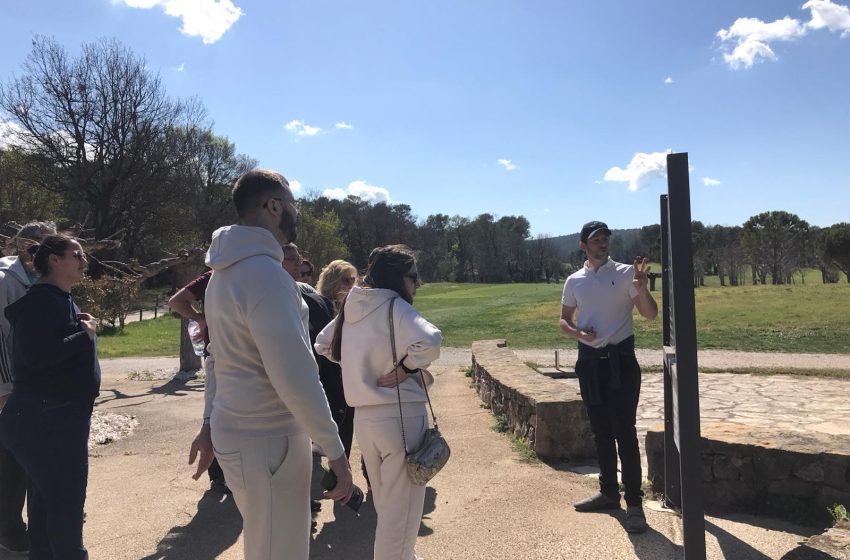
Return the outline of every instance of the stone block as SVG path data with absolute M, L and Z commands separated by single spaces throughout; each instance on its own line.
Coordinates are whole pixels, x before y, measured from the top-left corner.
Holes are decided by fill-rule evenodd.
M 753 460 L 753 464 L 756 475 L 763 480 L 780 480 L 790 478 L 793 464 L 793 460 L 785 454 L 779 453 L 772 453 L 768 451 L 763 453 L 754 455 Z
M 703 492 L 705 507 L 710 511 L 724 512 L 733 511 L 752 511 L 755 505 L 757 494 L 753 487 L 740 481 L 728 480 L 720 480 L 709 483 L 703 483 Z
M 489 404 L 492 412 L 505 417 L 507 425 L 513 434 L 524 437 L 540 459 L 546 460 L 587 459 L 595 457 L 595 449 L 589 424 L 578 390 L 577 379 L 554 380 L 541 375 L 527 366 L 507 347 L 504 340 L 475 341 L 472 346 L 474 373 L 474 386 L 484 402 Z
M 814 483 L 802 480 L 792 479 L 769 481 L 767 485 L 767 490 L 769 494 L 807 498 L 815 496 L 818 492 L 818 486 Z
M 813 482 L 824 482 L 824 468 L 822 463 L 818 460 L 812 461 L 810 460 L 798 462 L 792 469 L 793 475 L 801 480 Z
M 834 461 L 827 457 L 824 461 L 824 482 L 829 486 L 840 490 L 845 488 L 850 489 L 850 485 L 847 480 L 847 467 L 842 463 Z
M 756 481 L 755 470 L 753 464 L 753 459 L 751 456 L 741 457 L 736 456 L 731 458 L 732 465 L 738 469 L 741 480 L 753 486 L 755 485 Z
M 732 463 L 731 458 L 725 455 L 718 454 L 714 456 L 712 467 L 712 472 L 715 479 L 720 480 L 737 480 L 739 477 L 739 471 Z

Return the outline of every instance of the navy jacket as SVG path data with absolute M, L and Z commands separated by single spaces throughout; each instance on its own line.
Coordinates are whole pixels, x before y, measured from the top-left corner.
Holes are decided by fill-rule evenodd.
M 76 313 L 76 307 L 70 294 L 51 284 L 34 284 L 26 295 L 7 307 L 4 312 L 12 327 L 14 393 L 18 393 L 47 398 L 65 398 L 90 405 L 99 394 L 100 380 L 100 369 L 97 360 L 95 342 L 90 339 Z

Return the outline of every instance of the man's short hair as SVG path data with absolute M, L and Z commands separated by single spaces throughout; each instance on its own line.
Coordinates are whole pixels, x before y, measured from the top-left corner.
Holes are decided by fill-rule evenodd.
M 288 188 L 289 184 L 285 177 L 279 173 L 269 170 L 258 170 L 249 171 L 240 176 L 232 190 L 232 198 L 237 214 L 240 218 L 250 214 L 262 204 L 262 199 L 268 195 L 275 193 L 284 187 Z
M 57 234 L 56 225 L 53 221 L 48 222 L 32 221 L 21 227 L 14 237 L 15 247 L 17 252 L 21 252 L 27 250 L 34 242 L 36 243 L 48 236 Z

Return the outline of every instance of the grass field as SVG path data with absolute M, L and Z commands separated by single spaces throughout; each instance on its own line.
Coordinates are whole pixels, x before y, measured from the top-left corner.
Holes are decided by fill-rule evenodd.
M 846 282 L 823 285 L 812 276 L 807 278 L 807 283 L 781 286 L 704 287 L 696 290 L 698 347 L 748 351 L 842 353 L 850 353 L 850 286 Z M 506 338 L 515 348 L 556 347 L 572 346 L 575 342 L 561 334 L 557 326 L 560 310 L 561 284 L 461 284 L 440 283 L 426 285 L 418 291 L 415 304 L 425 317 L 442 329 L 445 346 L 464 347 L 476 339 Z M 179 320 L 171 316 L 128 324 L 123 332 L 102 334 L 99 339 L 99 355 L 103 357 L 177 355 L 179 348 Z M 646 348 L 657 347 L 661 339 L 661 316 L 652 322 L 635 316 L 636 345 Z
M 179 354 L 179 337 L 180 319 L 172 314 L 168 314 L 159 318 L 126 324 L 123 331 L 108 329 L 98 335 L 98 357 L 103 358 L 138 356 L 166 356 Z
M 804 285 L 777 286 L 705 287 L 696 290 L 698 342 L 700 348 L 716 348 L 752 351 L 848 353 L 850 349 L 850 286 L 845 283 L 827 285 L 811 282 Z M 561 284 L 504 284 L 500 285 L 432 284 L 421 288 L 414 302 L 423 315 L 442 329 L 446 346 L 468 346 L 474 339 L 507 338 L 512 346 L 521 348 L 571 346 L 574 342 L 564 338 L 557 326 L 562 288 Z M 661 339 L 661 314 L 654 322 L 635 317 L 636 338 L 638 347 L 657 347 Z M 655 292 L 656 299 L 660 299 L 660 292 Z

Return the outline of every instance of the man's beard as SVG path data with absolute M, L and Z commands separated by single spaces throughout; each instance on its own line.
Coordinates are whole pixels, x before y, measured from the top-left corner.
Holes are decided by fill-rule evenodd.
M 281 215 L 278 225 L 279 229 L 286 238 L 288 243 L 295 243 L 297 236 L 297 217 L 293 219 L 289 212 L 284 211 Z

